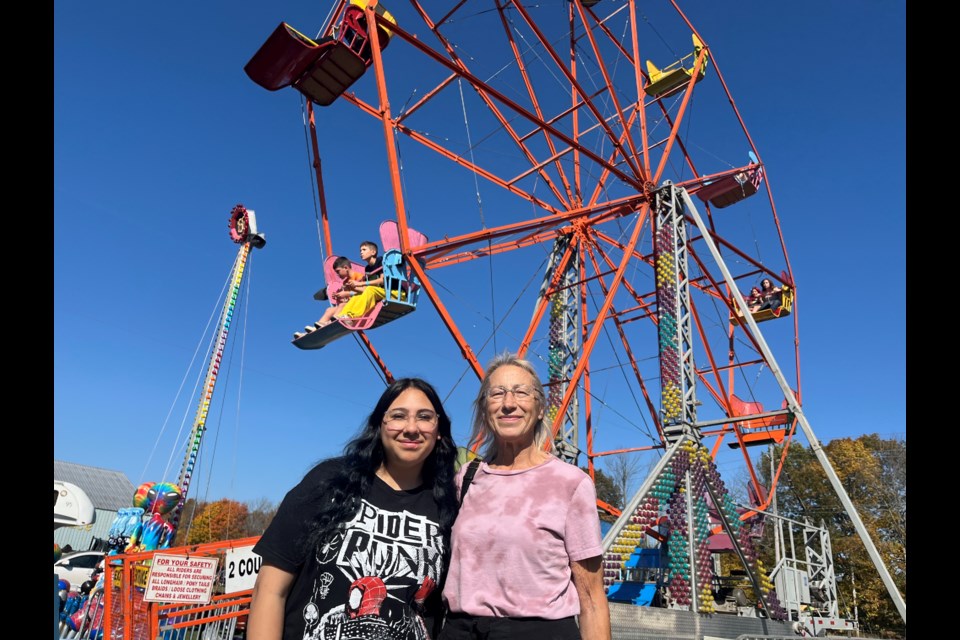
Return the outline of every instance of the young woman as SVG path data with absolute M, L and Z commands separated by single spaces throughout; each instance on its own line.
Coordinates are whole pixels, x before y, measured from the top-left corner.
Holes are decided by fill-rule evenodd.
M 756 286 L 751 289 L 750 294 L 745 300 L 751 313 L 754 313 L 758 311 L 763 301 L 763 295 L 760 289 Z
M 782 291 L 780 287 L 775 287 L 769 278 L 764 278 L 761 282 L 761 287 L 762 303 L 759 308 L 761 310 L 770 309 L 775 316 L 779 316 L 782 302 Z
M 320 462 L 283 499 L 276 516 L 253 550 L 264 558 L 253 592 L 247 631 L 248 640 L 302 640 L 306 638 L 382 638 L 394 640 L 427 640 L 437 637 L 442 619 L 440 592 L 449 553 L 450 534 L 457 507 L 453 476 L 457 449 L 451 435 L 451 423 L 433 386 L 417 377 L 394 381 L 384 392 L 360 433 L 346 446 L 343 456 Z

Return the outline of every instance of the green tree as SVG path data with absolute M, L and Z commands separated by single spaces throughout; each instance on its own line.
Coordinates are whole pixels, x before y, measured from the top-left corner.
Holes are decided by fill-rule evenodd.
M 186 543 L 188 545 L 236 539 L 244 537 L 249 513 L 248 508 L 245 504 L 227 499 L 223 499 L 210 503 L 199 509 L 188 531 Z
M 596 493 L 598 499 L 603 501 L 618 509 L 623 509 L 624 505 L 623 495 L 613 479 L 601 470 L 595 467 L 595 475 L 594 480 Z M 616 518 L 600 509 L 600 519 L 610 522 L 614 522 Z M 588 473 L 587 467 L 581 469 Z
M 862 632 L 879 634 L 904 632 L 904 624 L 860 537 L 813 451 L 795 442 L 790 447 L 776 490 L 778 514 L 801 522 L 808 518 L 814 525 L 825 527 L 830 534 L 841 614 L 852 617 L 854 602 L 852 589 L 856 588 L 859 621 Z M 884 439 L 873 433 L 853 440 L 848 438 L 831 441 L 824 450 L 902 596 L 906 599 L 906 441 L 901 439 Z M 769 453 L 764 453 L 759 464 L 759 474 L 769 484 Z M 772 452 L 775 461 L 781 458 L 782 447 L 775 447 Z M 767 527 L 768 537 L 774 528 Z

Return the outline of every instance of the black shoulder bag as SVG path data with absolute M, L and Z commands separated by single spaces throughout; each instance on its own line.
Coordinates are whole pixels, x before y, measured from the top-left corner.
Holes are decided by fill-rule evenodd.
M 481 460 L 476 458 L 468 464 L 468 467 L 462 480 L 459 499 L 461 506 L 469 486 L 473 479 L 479 467 Z

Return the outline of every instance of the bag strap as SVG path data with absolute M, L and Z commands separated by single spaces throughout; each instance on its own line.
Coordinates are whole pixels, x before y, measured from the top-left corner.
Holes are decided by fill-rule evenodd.
M 479 467 L 481 461 L 478 457 L 468 463 L 468 467 L 462 480 L 459 500 L 461 504 L 467 492 L 468 488 L 474 477 Z

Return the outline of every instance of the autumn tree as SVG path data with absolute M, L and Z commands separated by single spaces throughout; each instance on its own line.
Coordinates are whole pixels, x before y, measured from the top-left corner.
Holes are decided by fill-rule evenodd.
M 206 505 L 197 511 L 197 515 L 193 520 L 187 534 L 186 544 L 197 544 L 242 538 L 246 537 L 245 532 L 248 521 L 249 511 L 245 504 L 227 499 L 222 499 Z
M 861 631 L 875 634 L 904 633 L 904 623 L 861 539 L 814 452 L 796 442 L 791 445 L 776 488 L 777 514 L 802 522 L 808 519 L 813 525 L 824 527 L 830 534 L 841 614 L 852 618 L 854 605 L 853 588 L 857 595 L 856 603 Z M 901 439 L 884 439 L 874 433 L 853 440 L 848 438 L 833 440 L 823 448 L 828 459 L 860 517 L 901 595 L 906 599 L 906 441 Z M 758 470 L 765 483 L 770 483 L 769 453 L 763 453 Z M 774 460 L 780 460 L 782 447 L 773 448 Z
M 192 522 L 196 515 L 205 508 L 206 502 L 199 502 L 193 498 L 188 498 L 185 502 L 180 514 L 179 524 L 174 539 L 170 546 L 175 547 L 187 545 L 187 537 Z

